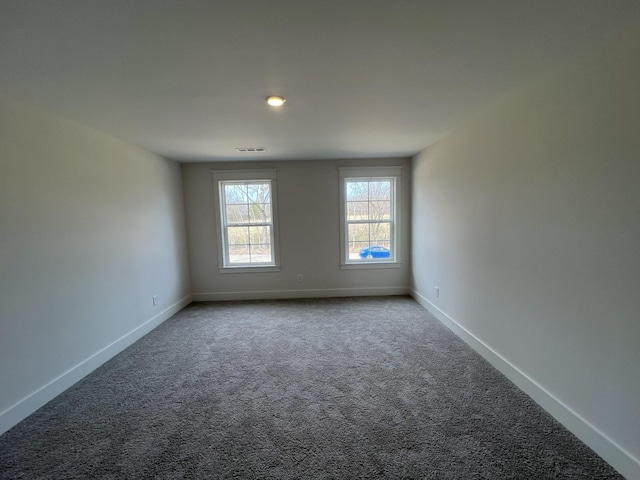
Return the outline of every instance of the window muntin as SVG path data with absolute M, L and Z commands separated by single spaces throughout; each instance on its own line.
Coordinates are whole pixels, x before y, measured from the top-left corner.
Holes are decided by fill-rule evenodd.
M 249 180 L 247 181 L 219 181 L 220 207 L 220 214 L 222 234 L 224 267 L 271 266 L 276 265 L 274 242 L 273 206 L 272 201 L 272 180 Z
M 351 178 L 345 176 L 343 184 L 346 252 L 345 263 L 368 263 L 395 262 L 395 177 Z

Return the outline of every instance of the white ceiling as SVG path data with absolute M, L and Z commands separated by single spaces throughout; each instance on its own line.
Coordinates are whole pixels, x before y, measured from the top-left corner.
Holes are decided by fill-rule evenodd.
M 634 0 L 232 0 L 0 0 L 0 90 L 170 158 L 188 161 L 251 159 L 306 159 L 398 156 L 415 154 L 506 93 L 561 65 L 623 29 L 637 27 L 640 20 L 640 1 Z M 263 100 L 269 94 L 285 95 L 287 102 L 279 111 L 269 108 Z M 236 153 L 234 147 L 266 146 L 265 153 Z

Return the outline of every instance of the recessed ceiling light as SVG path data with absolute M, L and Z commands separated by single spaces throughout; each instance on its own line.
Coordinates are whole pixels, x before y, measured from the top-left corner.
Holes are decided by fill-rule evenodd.
M 286 98 L 279 96 L 274 95 L 266 97 L 266 100 L 269 105 L 277 107 L 281 106 L 286 102 Z

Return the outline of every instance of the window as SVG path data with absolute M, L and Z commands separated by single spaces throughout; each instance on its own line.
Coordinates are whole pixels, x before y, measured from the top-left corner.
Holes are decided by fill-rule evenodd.
M 401 167 L 373 167 L 369 168 L 340 168 L 341 190 L 341 250 L 342 268 L 364 268 L 399 266 L 399 255 L 398 240 L 399 224 L 398 205 Z
M 214 188 L 217 206 L 216 213 L 219 244 L 219 265 L 221 271 L 277 271 L 279 263 L 276 216 L 277 212 L 275 191 L 276 179 L 276 171 L 272 170 L 248 171 L 224 171 L 214 172 Z

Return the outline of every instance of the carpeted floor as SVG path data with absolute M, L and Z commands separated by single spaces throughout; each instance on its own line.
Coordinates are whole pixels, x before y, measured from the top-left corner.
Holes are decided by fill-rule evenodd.
M 482 479 L 608 479 L 623 478 L 409 297 L 358 298 L 192 304 L 5 434 L 0 437 L 0 479 L 168 479 L 191 478 L 355 479 L 360 478 Z

